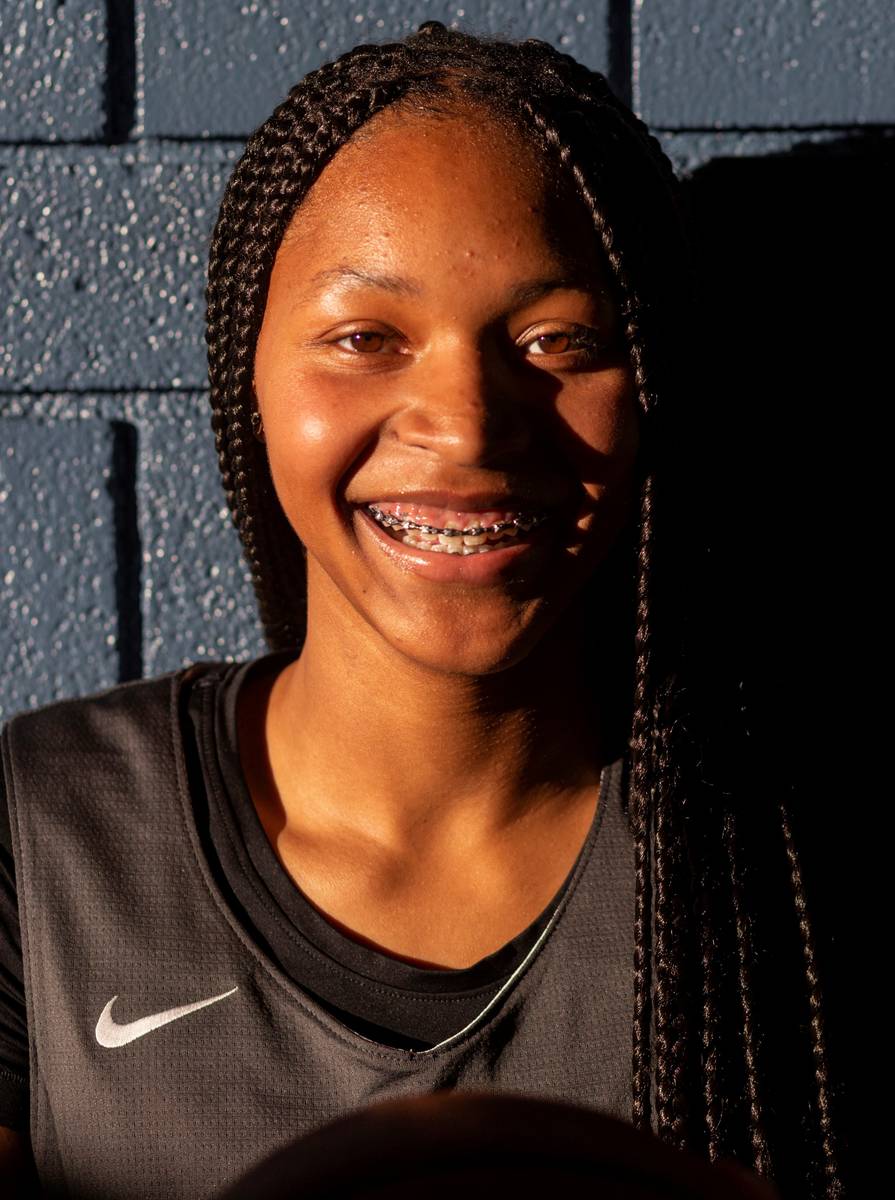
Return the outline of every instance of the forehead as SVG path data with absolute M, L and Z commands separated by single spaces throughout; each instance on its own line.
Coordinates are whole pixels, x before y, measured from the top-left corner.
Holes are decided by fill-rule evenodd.
M 531 139 L 478 109 L 437 115 L 390 108 L 373 119 L 328 164 L 295 215 L 280 248 L 280 258 L 317 271 L 328 261 L 367 255 L 416 272 L 430 265 L 485 263 L 526 271 L 530 261 L 564 263 L 572 258 L 580 270 L 588 264 L 599 274 L 599 254 L 592 222 L 570 184 L 556 174 Z

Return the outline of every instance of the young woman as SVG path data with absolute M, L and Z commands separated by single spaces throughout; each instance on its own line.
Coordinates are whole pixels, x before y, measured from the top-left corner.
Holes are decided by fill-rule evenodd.
M 456 1088 L 522 1092 L 602 1109 L 708 1157 L 741 1159 L 794 1195 L 839 1195 L 816 972 L 790 818 L 772 794 L 750 794 L 738 762 L 723 763 L 695 723 L 697 681 L 688 677 L 681 478 L 687 468 L 682 406 L 698 384 L 699 345 L 672 172 L 656 142 L 596 75 L 545 44 L 485 41 L 429 23 L 402 44 L 360 47 L 308 76 L 251 139 L 222 200 L 208 267 L 208 337 L 213 423 L 226 492 L 249 561 L 272 654 L 241 666 L 207 664 L 15 719 L 3 734 L 9 812 L 4 1076 L 7 1098 L 30 1101 L 29 1142 L 45 1187 L 86 1196 L 208 1196 L 277 1146 L 376 1099 Z

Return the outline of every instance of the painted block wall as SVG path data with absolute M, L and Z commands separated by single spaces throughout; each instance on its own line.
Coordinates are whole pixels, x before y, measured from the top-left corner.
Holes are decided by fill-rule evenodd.
M 372 0 L 364 4 L 340 0 L 66 0 L 3 0 L 0 20 L 0 716 L 205 657 L 246 657 L 263 649 L 246 573 L 218 481 L 207 414 L 202 300 L 205 247 L 223 185 L 245 138 L 303 73 L 361 40 L 394 38 L 433 18 L 479 31 L 548 39 L 608 75 L 613 85 L 652 126 L 683 176 L 711 180 L 718 164 L 772 162 L 840 147 L 849 173 L 849 147 L 884 144 L 895 126 L 895 39 L 887 0 L 759 0 L 747 5 L 735 0 Z

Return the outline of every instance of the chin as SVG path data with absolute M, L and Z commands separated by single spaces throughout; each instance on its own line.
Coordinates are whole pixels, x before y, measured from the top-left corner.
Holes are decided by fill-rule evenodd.
M 390 637 L 386 631 L 382 631 L 394 649 L 407 659 L 417 665 L 438 673 L 476 677 L 495 675 L 514 667 L 528 657 L 546 632 L 542 623 L 534 623 L 515 631 L 515 636 L 508 636 L 504 626 L 499 637 L 483 632 L 477 635 L 465 627 L 460 637 L 452 636 L 451 630 L 456 630 L 458 623 L 452 622 L 445 631 L 434 636 L 430 627 L 428 637 Z

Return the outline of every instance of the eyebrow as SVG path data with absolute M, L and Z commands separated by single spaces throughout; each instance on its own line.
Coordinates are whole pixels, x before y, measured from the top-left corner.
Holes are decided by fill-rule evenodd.
M 340 264 L 335 267 L 323 270 L 314 275 L 310 282 L 315 285 L 324 285 L 331 282 L 351 281 L 403 296 L 419 297 L 424 292 L 423 285 L 417 280 L 372 272 L 347 264 Z
M 425 288 L 420 280 L 373 272 L 346 263 L 315 273 L 310 282 L 321 287 L 327 283 L 347 281 L 379 289 L 400 296 L 417 298 L 424 294 Z M 550 292 L 560 290 L 576 290 L 603 296 L 606 291 L 598 277 L 591 278 L 579 272 L 573 272 L 568 275 L 523 281 L 512 289 L 509 296 L 509 308 L 518 308 L 534 302 Z
M 603 296 L 605 289 L 600 285 L 600 281 L 597 277 L 591 278 L 577 273 L 565 276 L 536 279 L 522 282 L 512 289 L 509 299 L 512 307 L 521 307 L 534 302 L 550 292 L 561 290 L 573 290 Z

